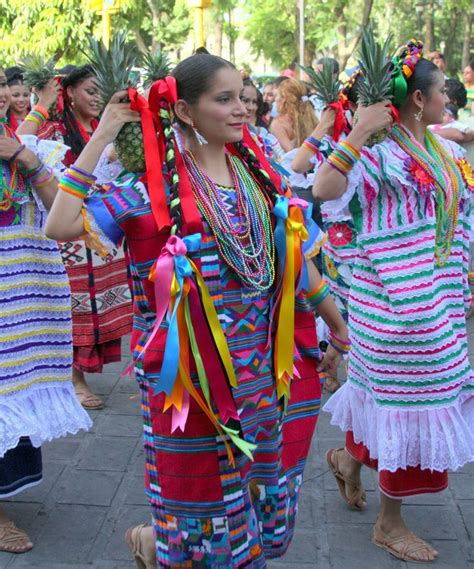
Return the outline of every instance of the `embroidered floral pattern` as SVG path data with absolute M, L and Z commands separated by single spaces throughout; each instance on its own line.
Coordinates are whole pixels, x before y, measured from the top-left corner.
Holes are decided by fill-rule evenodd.
M 333 246 L 337 247 L 341 247 L 346 246 L 352 243 L 354 238 L 354 234 L 352 230 L 347 223 L 341 223 L 335 223 L 329 227 L 328 232 L 329 241 Z
M 415 184 L 416 188 L 421 195 L 425 195 L 435 190 L 435 181 L 428 171 L 420 166 L 416 161 L 409 157 L 404 162 L 404 170 L 407 172 L 409 181 Z

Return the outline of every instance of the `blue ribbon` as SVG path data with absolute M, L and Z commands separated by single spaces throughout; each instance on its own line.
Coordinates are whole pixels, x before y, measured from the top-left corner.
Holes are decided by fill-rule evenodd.
M 184 282 L 184 279 L 192 276 L 192 267 L 186 255 L 175 255 L 174 260 L 174 265 L 175 277 L 179 286 L 179 290 L 172 314 L 168 318 L 168 330 L 162 366 L 159 379 L 154 389 L 154 394 L 156 395 L 164 391 L 169 397 L 172 392 L 178 372 L 180 355 L 179 332 L 176 316 L 177 310 L 181 301 Z M 197 233 L 182 238 L 187 250 L 186 254 L 198 251 L 200 246 L 201 238 L 201 234 Z

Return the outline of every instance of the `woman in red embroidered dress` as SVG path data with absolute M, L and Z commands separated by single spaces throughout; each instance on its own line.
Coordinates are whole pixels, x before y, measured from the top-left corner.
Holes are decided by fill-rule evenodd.
M 131 332 L 132 320 L 132 308 L 126 249 L 121 246 L 113 250 L 104 260 L 81 240 L 61 242 L 61 252 L 70 281 L 72 298 L 74 362 L 73 369 L 73 380 L 78 397 L 84 407 L 89 410 L 104 408 L 104 402 L 89 389 L 84 373 L 102 373 L 104 364 L 121 361 L 121 337 Z M 70 166 L 77 158 L 97 127 L 101 108 L 100 95 L 91 66 L 84 66 L 74 70 L 61 81 L 63 108 L 60 119 L 45 121 L 39 128 L 36 122 L 26 120 L 19 130 L 20 134 L 35 134 L 42 139 L 51 139 L 62 142 L 70 147 L 64 159 L 65 166 Z

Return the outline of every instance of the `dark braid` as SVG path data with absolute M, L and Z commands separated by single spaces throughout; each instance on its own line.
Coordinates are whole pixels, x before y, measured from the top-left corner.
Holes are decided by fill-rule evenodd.
M 239 142 L 234 145 L 243 161 L 244 161 L 253 177 L 256 181 L 264 190 L 268 195 L 274 205 L 279 194 L 277 189 L 271 179 L 269 175 L 262 166 L 257 157 L 250 147 L 245 142 Z
M 64 109 L 61 118 L 64 124 L 66 131 L 64 142 L 70 147 L 73 154 L 77 156 L 81 153 L 87 142 L 83 138 L 72 108 L 70 99 L 66 94 L 67 87 L 75 87 L 83 81 L 87 79 L 95 76 L 91 65 L 86 65 L 75 69 L 68 75 L 63 78 L 61 83 L 65 94 L 64 99 Z
M 159 113 L 165 141 L 165 154 L 166 176 L 168 181 L 170 194 L 170 217 L 172 222 L 171 235 L 179 234 L 181 228 L 183 223 L 179 192 L 179 177 L 176 165 L 176 144 L 171 119 L 170 106 L 167 101 L 163 100 L 160 103 L 160 109 Z

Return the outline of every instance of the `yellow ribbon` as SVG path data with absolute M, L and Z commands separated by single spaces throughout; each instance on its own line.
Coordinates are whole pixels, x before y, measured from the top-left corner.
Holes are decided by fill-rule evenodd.
M 308 232 L 304 224 L 304 220 L 301 208 L 290 206 L 287 219 L 285 223 L 286 245 L 286 256 L 282 287 L 281 299 L 275 345 L 275 353 L 277 394 L 278 398 L 289 398 L 290 383 L 293 378 L 295 313 L 295 280 L 302 267 L 301 242 L 308 239 Z
M 217 346 L 218 351 L 227 374 L 227 376 L 232 387 L 237 387 L 237 381 L 232 361 L 227 342 L 220 323 L 213 303 L 203 278 L 193 261 L 189 259 L 191 265 L 195 274 L 200 292 L 203 305 L 211 331 L 214 340 Z

